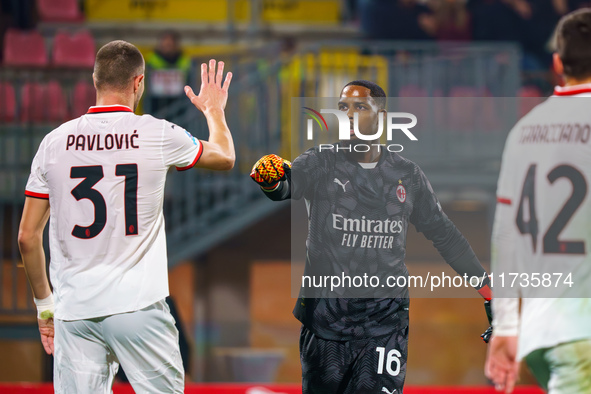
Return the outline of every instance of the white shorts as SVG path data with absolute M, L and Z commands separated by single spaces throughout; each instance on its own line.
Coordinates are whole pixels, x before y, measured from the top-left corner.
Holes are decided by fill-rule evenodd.
M 165 301 L 161 300 L 139 311 L 112 315 L 98 318 L 72 321 L 55 320 L 54 357 L 54 385 L 55 393 L 64 394 L 80 394 L 89 393 L 104 394 L 111 393 L 113 381 L 120 363 L 136 393 L 183 393 L 184 385 L 184 371 L 179 349 L 179 334 L 175 326 L 175 322 Z
M 542 387 L 550 394 L 587 394 L 591 393 L 591 339 L 586 339 L 560 344 L 551 348 L 539 349 L 528 354 L 525 359 L 530 369 Z

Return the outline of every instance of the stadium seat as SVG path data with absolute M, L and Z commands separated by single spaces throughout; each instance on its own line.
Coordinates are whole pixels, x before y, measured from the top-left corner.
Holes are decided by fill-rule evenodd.
M 95 56 L 95 43 L 93 38 L 89 31 L 82 31 L 70 36 L 65 32 L 59 32 L 55 35 L 52 56 L 52 62 L 55 66 L 78 67 L 93 67 Z
M 16 99 L 14 86 L 8 82 L 0 82 L 0 122 L 11 122 L 15 120 L 16 112 Z
M 495 106 L 495 99 L 484 99 L 491 96 L 490 92 L 485 89 L 467 86 L 457 86 L 450 89 L 448 103 L 448 124 L 452 130 L 463 132 L 471 132 L 478 131 L 491 132 L 497 130 L 499 126 L 499 122 Z
M 83 16 L 78 5 L 78 0 L 37 0 L 37 8 L 41 21 L 48 22 L 79 22 L 83 20 Z
M 536 86 L 522 86 L 518 91 L 517 95 L 519 99 L 519 114 L 521 118 L 545 99 L 541 90 Z
M 38 31 L 27 31 L 12 29 L 7 29 L 4 39 L 4 64 L 11 66 L 26 66 L 43 67 L 48 64 L 48 58 L 43 37 Z
M 50 81 L 47 85 L 35 82 L 31 82 L 25 83 L 22 89 L 20 119 L 24 122 L 42 123 L 43 122 L 63 122 L 68 118 L 67 102 L 62 88 L 58 81 Z
M 450 89 L 449 94 L 450 97 L 490 97 L 490 93 L 484 88 L 480 88 L 469 86 L 455 86 Z
M 76 117 L 80 116 L 84 114 L 88 111 L 89 107 L 95 105 L 96 99 L 96 91 L 93 85 L 84 81 L 79 81 L 75 86 L 73 91 L 73 95 L 72 116 Z
M 23 85 L 21 93 L 20 117 L 21 121 L 28 122 L 39 122 L 43 121 L 45 117 L 46 99 L 46 87 L 40 83 L 34 82 L 28 82 Z
M 49 82 L 47 86 L 48 106 L 47 120 L 51 122 L 63 122 L 69 119 L 68 112 L 68 103 L 64 92 L 61 85 L 58 81 L 53 80 Z
M 399 98 L 398 103 L 402 111 L 411 113 L 417 117 L 417 124 L 421 127 L 425 126 L 429 120 L 429 113 L 430 109 L 429 105 L 432 101 L 428 98 L 429 96 L 428 91 L 424 88 L 413 85 L 406 85 L 401 87 L 398 94 Z
M 427 90 L 423 88 L 413 85 L 405 85 L 400 88 L 399 93 L 398 92 L 399 97 L 428 97 L 429 95 Z

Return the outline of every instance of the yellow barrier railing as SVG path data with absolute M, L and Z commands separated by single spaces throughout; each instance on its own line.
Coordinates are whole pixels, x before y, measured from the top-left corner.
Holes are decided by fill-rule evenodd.
M 261 0 L 257 2 L 246 0 L 104 0 L 85 0 L 85 13 L 88 21 L 140 21 L 144 20 L 171 21 L 188 21 L 212 23 L 237 22 L 246 22 L 252 19 L 253 8 L 257 10 L 261 22 L 272 23 L 335 24 L 339 22 L 340 14 L 340 0 Z M 252 4 L 260 4 L 256 9 Z

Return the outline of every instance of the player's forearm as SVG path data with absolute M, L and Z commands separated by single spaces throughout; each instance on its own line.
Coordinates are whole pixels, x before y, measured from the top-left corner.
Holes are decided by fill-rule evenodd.
M 235 150 L 232 136 L 225 118 L 225 111 L 218 109 L 211 109 L 205 113 L 206 118 L 209 130 L 209 137 L 208 142 L 215 146 L 218 158 L 225 168 L 220 169 L 231 169 L 235 162 Z
M 479 284 L 475 287 L 484 298 L 490 299 L 489 277 L 486 271 L 479 261 L 468 242 L 451 221 L 447 220 L 445 224 L 431 231 L 425 232 L 425 236 L 432 241 L 439 253 L 444 259 L 458 274 L 481 278 Z
M 19 246 L 26 274 L 35 298 L 44 299 L 50 295 L 51 291 L 46 272 L 46 268 L 45 255 L 42 240 L 42 234 L 25 234 L 21 233 L 19 236 Z

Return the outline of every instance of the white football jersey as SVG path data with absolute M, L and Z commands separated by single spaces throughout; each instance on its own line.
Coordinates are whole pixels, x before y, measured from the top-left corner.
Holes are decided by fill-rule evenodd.
M 92 106 L 87 114 L 63 124 L 44 138 L 34 159 L 25 194 L 30 197 L 48 198 L 50 205 L 50 275 L 56 306 L 55 317 L 62 320 L 78 320 L 139 310 L 168 296 L 167 257 L 164 220 L 162 207 L 166 174 L 171 165 L 183 170 L 193 167 L 202 154 L 202 143 L 178 125 L 146 115 L 136 116 L 129 107 L 119 106 Z
M 591 84 L 556 88 L 555 94 L 539 105 L 518 122 L 508 136 L 503 156 L 497 192 L 497 203 L 492 242 L 492 267 L 495 298 L 493 305 L 495 334 L 500 335 L 514 335 L 519 332 L 519 359 L 536 349 L 550 347 L 562 343 L 591 337 L 591 302 L 589 294 L 591 283 Z M 518 302 L 503 297 L 522 298 L 521 313 L 519 317 Z

